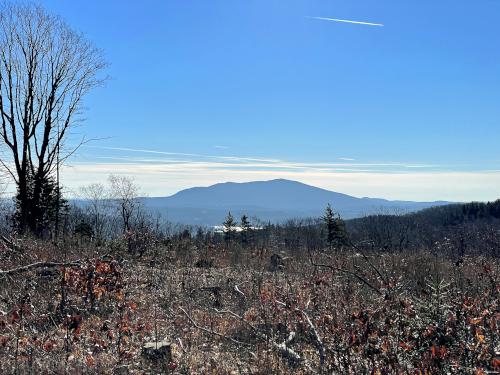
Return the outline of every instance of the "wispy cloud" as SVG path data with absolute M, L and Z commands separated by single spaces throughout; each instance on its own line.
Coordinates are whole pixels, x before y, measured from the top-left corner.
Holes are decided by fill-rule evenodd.
M 353 158 L 344 157 L 341 157 L 337 158 L 338 160 L 347 161 L 355 161 L 355 159 Z
M 78 187 L 93 182 L 106 183 L 109 173 L 121 174 L 134 176 L 143 191 L 152 196 L 163 196 L 172 194 L 182 189 L 197 186 L 206 186 L 226 181 L 242 182 L 280 178 L 292 179 L 320 187 L 361 197 L 379 197 L 391 199 L 416 200 L 428 201 L 433 200 L 465 201 L 478 200 L 493 200 L 498 198 L 498 186 L 500 186 L 500 172 L 411 172 L 401 173 L 322 170 L 294 170 L 280 169 L 274 170 L 255 168 L 244 169 L 200 164 L 147 164 L 139 163 L 85 163 L 64 167 L 62 171 L 62 177 L 66 191 L 71 195 L 72 191 L 78 191 Z
M 151 154 L 170 156 L 183 156 L 188 158 L 201 159 L 216 159 L 236 161 L 247 162 L 265 162 L 272 163 L 281 162 L 280 160 L 272 159 L 252 158 L 248 157 L 230 156 L 206 155 L 191 153 L 184 153 L 164 151 L 147 149 L 140 149 L 125 147 L 115 147 L 93 146 L 86 146 L 84 147 L 91 148 L 112 151 L 118 151 L 138 153 Z
M 334 22 L 346 23 L 353 24 L 369 26 L 383 27 L 384 25 L 385 24 L 360 21 L 351 20 L 343 19 L 339 19 L 322 17 L 318 17 L 306 16 L 306 18 L 317 20 L 329 21 Z
M 215 145 L 214 148 L 217 149 L 225 150 L 229 148 L 229 147 L 221 145 Z
M 147 153 L 163 155 L 179 156 L 198 157 L 200 157 L 204 155 L 189 153 L 184 153 L 170 152 L 153 150 L 143 149 L 139 149 L 123 147 L 116 147 L 96 146 L 86 146 L 84 147 L 90 148 L 103 149 L 101 150 L 123 151 L 143 153 Z
M 224 168 L 243 169 L 253 168 L 273 170 L 281 169 L 282 170 L 350 171 L 354 172 L 381 171 L 395 173 L 403 172 L 407 169 L 412 168 L 419 168 L 428 170 L 443 169 L 442 165 L 429 164 L 394 162 L 357 162 L 354 158 L 341 157 L 337 158 L 338 162 L 302 162 L 258 157 L 207 155 L 146 149 L 123 147 L 91 147 L 102 150 L 113 151 L 113 155 L 94 155 L 95 160 L 104 159 L 112 161 L 148 164 L 163 164 L 167 165 L 178 164 L 183 164 L 202 165 L 209 168 L 218 167 Z M 133 157 L 129 153 L 149 155 L 156 155 L 153 157 Z
M 175 152 L 125 147 L 90 147 L 86 153 L 81 153 L 69 165 L 64 167 L 63 180 L 68 193 L 90 182 L 105 182 L 110 173 L 133 175 L 146 193 L 150 195 L 162 196 L 174 193 L 184 188 L 196 186 L 205 186 L 224 181 L 240 182 L 281 178 L 292 179 L 336 191 L 358 196 L 382 197 L 392 199 L 425 200 L 444 200 L 459 201 L 497 199 L 500 182 L 500 173 L 497 162 L 479 169 L 471 165 L 460 165 L 419 163 L 415 161 L 386 161 L 354 160 L 348 157 L 336 157 L 334 162 L 308 161 L 297 161 L 247 156 L 230 156 L 206 155 L 184 152 Z

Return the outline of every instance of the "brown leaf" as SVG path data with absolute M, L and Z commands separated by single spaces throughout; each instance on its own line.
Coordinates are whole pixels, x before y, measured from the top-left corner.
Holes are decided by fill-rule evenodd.
M 47 340 L 43 345 L 43 349 L 48 352 L 49 352 L 53 349 L 55 345 L 54 341 L 50 340 Z
M 496 369 L 499 369 L 500 367 L 500 359 L 498 358 L 493 358 L 491 361 L 491 366 Z
M 13 310 L 10 315 L 9 318 L 9 322 L 12 324 L 16 323 L 20 321 L 20 315 L 18 310 Z
M 86 362 L 87 366 L 92 367 L 94 366 L 95 361 L 92 355 L 88 355 L 86 358 Z
M 4 335 L 0 336 L 0 347 L 5 347 L 7 343 L 9 340 L 10 339 L 6 336 L 2 336 Z

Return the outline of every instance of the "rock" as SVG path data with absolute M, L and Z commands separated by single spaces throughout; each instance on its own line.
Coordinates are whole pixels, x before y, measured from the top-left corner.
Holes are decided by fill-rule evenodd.
M 283 259 L 280 255 L 276 254 L 273 254 L 270 258 L 269 270 L 272 272 L 275 272 L 284 268 L 284 264 Z
M 142 350 L 142 355 L 146 358 L 153 362 L 160 364 L 167 364 L 172 362 L 172 350 L 171 343 L 164 341 L 160 341 L 158 342 L 149 342 L 144 344 Z
M 209 259 L 200 259 L 195 263 L 195 267 L 199 268 L 203 268 L 208 269 L 213 267 L 213 260 Z
M 129 367 L 131 366 L 129 365 L 121 365 L 119 366 L 114 368 L 113 373 L 115 375 L 128 375 L 130 372 Z

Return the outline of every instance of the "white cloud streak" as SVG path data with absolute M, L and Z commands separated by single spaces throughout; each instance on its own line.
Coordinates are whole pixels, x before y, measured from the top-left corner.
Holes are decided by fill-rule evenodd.
M 377 172 L 376 167 L 382 171 L 396 173 L 403 172 L 407 169 L 415 169 L 413 168 L 428 169 L 439 168 L 442 166 L 429 164 L 387 163 L 382 163 L 372 162 L 368 163 L 352 162 L 325 163 L 317 162 L 313 163 L 301 162 L 294 162 L 279 160 L 241 157 L 218 157 L 208 156 L 196 159 L 166 158 L 151 158 L 139 157 L 117 156 L 97 156 L 96 159 L 101 160 L 115 161 L 119 163 L 143 164 L 170 165 L 178 164 L 183 166 L 190 165 L 202 166 L 206 168 L 222 168 L 226 167 L 236 169 L 260 168 L 265 169 L 279 169 L 283 170 L 290 169 L 311 170 L 326 171 L 331 170 L 366 171 L 370 171 Z
M 140 163 L 79 163 L 62 169 L 62 179 L 67 192 L 71 195 L 80 186 L 95 182 L 105 183 L 110 173 L 120 174 L 133 176 L 144 191 L 150 196 L 166 196 L 183 189 L 195 186 L 206 186 L 226 181 L 243 182 L 281 178 L 291 179 L 327 189 L 360 197 L 377 197 L 391 199 L 429 201 L 434 200 L 467 201 L 478 200 L 482 201 L 499 199 L 500 172 L 473 172 L 415 172 L 395 173 L 383 171 L 348 171 L 308 169 L 289 169 L 265 170 L 257 168 L 242 169 L 222 166 L 215 163 L 208 165 L 203 163 L 179 164 L 146 164 Z
M 143 149 L 139 149 L 124 147 L 112 147 L 90 146 L 86 146 L 84 147 L 113 151 L 122 151 L 138 153 L 144 153 L 161 155 L 170 156 L 182 156 L 194 158 L 224 159 L 228 160 L 241 161 L 246 161 L 269 162 L 269 163 L 276 162 L 280 162 L 280 160 L 272 159 L 253 158 L 233 156 L 204 155 L 192 153 L 184 153 L 161 151 L 157 150 Z
M 355 161 L 355 159 L 353 158 L 343 157 L 339 157 L 338 160 L 347 161 Z
M 306 18 L 310 19 L 328 21 L 334 22 L 345 23 L 360 25 L 373 26 L 380 27 L 384 27 L 385 25 L 380 23 L 376 23 L 359 21 L 349 20 L 343 19 L 339 19 L 322 17 L 318 17 L 306 16 Z
M 445 165 L 408 162 L 364 162 L 352 160 L 347 157 L 336 157 L 337 162 L 301 162 L 257 157 L 219 156 L 119 147 L 92 147 L 101 151 L 82 154 L 62 171 L 63 183 L 69 196 L 81 186 L 94 182 L 106 183 L 107 177 L 110 173 L 134 176 L 141 187 L 149 196 L 166 196 L 183 189 L 195 186 L 205 186 L 226 181 L 242 182 L 283 178 L 295 180 L 331 190 L 357 196 L 380 197 L 390 199 L 415 200 L 447 200 L 451 201 L 492 200 L 500 198 L 500 172 L 495 164 L 481 170 L 473 170 L 465 165 Z
M 149 153 L 163 155 L 179 156 L 200 157 L 204 155 L 195 154 L 191 153 L 181 153 L 169 152 L 152 150 L 142 149 L 129 148 L 123 147 L 116 147 L 94 146 L 85 146 L 85 147 L 105 150 L 118 151 L 138 152 L 141 153 Z

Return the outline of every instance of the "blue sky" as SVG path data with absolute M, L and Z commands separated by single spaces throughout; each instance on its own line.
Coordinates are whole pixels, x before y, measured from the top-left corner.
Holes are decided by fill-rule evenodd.
M 168 195 L 182 188 L 219 182 L 277 178 L 290 178 L 353 195 L 419 200 L 439 199 L 460 200 L 483 200 L 500 198 L 500 21 L 500 2 L 494 0 L 390 1 L 384 0 L 342 1 L 284 0 L 88 1 L 43 0 L 41 4 L 79 30 L 103 50 L 110 65 L 107 71 L 112 79 L 86 99 L 86 121 L 75 131 L 75 139 L 80 135 L 102 139 L 82 148 L 64 172 L 69 191 L 88 181 L 104 181 L 110 172 L 131 174 L 149 195 Z M 312 19 L 307 16 L 345 19 L 385 24 L 381 27 Z

